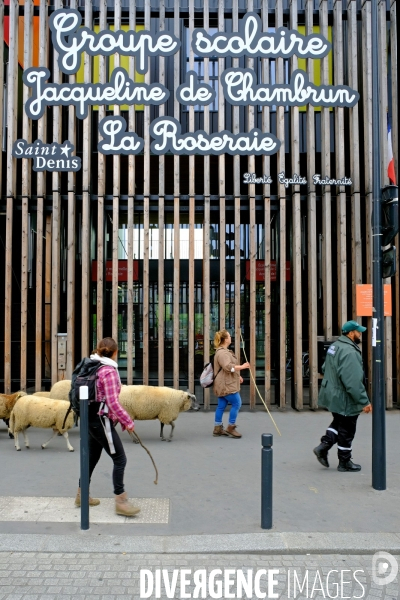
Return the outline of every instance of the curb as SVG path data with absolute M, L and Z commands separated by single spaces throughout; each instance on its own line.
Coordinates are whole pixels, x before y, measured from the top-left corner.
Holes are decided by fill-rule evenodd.
M 358 554 L 369 555 L 381 550 L 400 555 L 400 533 L 301 533 L 297 532 L 209 535 L 169 536 L 121 536 L 96 534 L 77 529 L 75 535 L 7 534 L 0 534 L 0 552 L 42 552 L 81 553 L 113 553 L 146 554 L 245 554 L 253 553 L 264 554 Z

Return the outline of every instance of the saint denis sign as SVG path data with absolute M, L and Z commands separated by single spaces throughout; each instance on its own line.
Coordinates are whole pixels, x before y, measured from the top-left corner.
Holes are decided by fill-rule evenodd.
M 58 54 L 58 64 L 61 71 L 67 75 L 78 73 L 84 52 L 92 56 L 111 56 L 115 54 L 135 58 L 135 70 L 144 75 L 148 70 L 150 57 L 168 57 L 177 53 L 182 46 L 181 40 L 167 31 L 152 33 L 148 31 L 105 30 L 96 32 L 82 25 L 82 17 L 76 9 L 60 9 L 53 12 L 49 20 L 53 46 Z M 159 83 L 134 82 L 124 68 L 114 68 L 107 83 L 51 83 L 51 73 L 47 68 L 39 66 L 24 70 L 23 82 L 31 92 L 24 109 L 30 119 L 36 120 L 43 116 L 48 106 L 74 106 L 77 119 L 86 119 L 91 106 L 106 105 L 162 105 L 170 98 L 170 91 Z M 204 29 L 195 29 L 192 34 L 191 47 L 197 57 L 213 57 L 288 58 L 295 55 L 300 58 L 317 59 L 327 56 L 331 49 L 331 43 L 319 34 L 302 35 L 297 31 L 282 27 L 274 31 L 263 31 L 260 16 L 250 11 L 242 18 L 238 32 L 218 32 L 211 34 Z M 317 85 L 310 82 L 305 72 L 297 70 L 292 73 L 289 83 L 258 83 L 256 71 L 248 68 L 228 68 L 219 75 L 225 101 L 234 106 L 292 106 L 353 107 L 359 100 L 359 93 L 347 86 Z M 282 142 L 272 134 L 255 129 L 249 132 L 233 133 L 227 130 L 211 134 L 201 130 L 182 134 L 180 121 L 168 116 L 156 118 L 150 125 L 151 151 L 155 154 L 217 155 L 225 153 L 236 155 L 271 155 L 279 150 Z M 40 139 L 31 144 L 24 140 L 17 140 L 13 147 L 13 156 L 19 158 L 32 158 L 34 171 L 75 171 L 81 168 L 80 158 L 71 155 L 74 148 L 67 140 L 62 144 L 45 144 Z M 105 154 L 137 154 L 143 151 L 145 141 L 135 133 L 129 132 L 125 118 L 110 115 L 99 123 L 99 131 L 103 139 L 98 143 L 98 151 Z M 179 103 L 186 106 L 207 106 L 215 100 L 215 89 L 200 80 L 194 71 L 189 71 L 175 93 Z

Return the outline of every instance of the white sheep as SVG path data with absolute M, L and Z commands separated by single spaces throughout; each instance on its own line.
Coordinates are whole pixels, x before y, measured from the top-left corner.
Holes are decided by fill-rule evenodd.
M 164 442 L 166 440 L 163 435 L 163 429 L 165 424 L 171 425 L 171 433 L 168 441 L 171 441 L 175 425 L 174 423 L 179 413 L 191 409 L 198 410 L 199 406 L 194 395 L 184 391 L 166 387 L 139 385 L 131 385 L 127 386 L 123 385 L 120 393 L 119 400 L 121 404 L 132 418 L 136 420 L 146 420 L 159 419 L 161 424 L 160 436 Z M 68 396 L 71 386 L 71 380 L 63 380 L 54 384 L 50 391 L 50 398 L 68 400 Z
M 14 434 L 16 450 L 21 450 L 19 445 L 18 434 L 22 431 L 24 438 L 26 447 L 29 448 L 29 440 L 25 430 L 30 426 L 40 428 L 49 428 L 53 429 L 53 434 L 49 440 L 41 446 L 43 450 L 55 436 L 60 432 L 66 440 L 68 449 L 71 453 L 74 449 L 71 445 L 68 438 L 68 431 L 73 425 L 73 413 L 70 413 L 64 427 L 62 427 L 65 416 L 70 403 L 62 400 L 55 400 L 44 397 L 29 395 L 20 398 L 13 408 L 10 418 L 10 430 Z
M 50 391 L 44 392 L 39 391 L 34 393 L 33 395 L 38 396 L 51 398 L 57 400 L 69 400 L 68 394 L 71 388 L 71 380 L 62 380 L 57 382 L 52 386 Z
M 119 397 L 120 403 L 134 420 L 149 420 L 158 418 L 161 424 L 160 436 L 162 441 L 166 441 L 163 434 L 164 425 L 168 424 L 171 425 L 171 432 L 168 441 L 172 440 L 175 425 L 175 421 L 179 414 L 192 408 L 197 411 L 199 406 L 194 395 L 191 393 L 166 387 L 162 387 L 141 385 L 123 385 Z

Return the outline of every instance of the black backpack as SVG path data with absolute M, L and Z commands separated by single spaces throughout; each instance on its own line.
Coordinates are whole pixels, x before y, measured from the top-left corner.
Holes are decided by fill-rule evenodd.
M 71 410 L 75 413 L 77 419 L 80 415 L 80 389 L 83 385 L 88 387 L 88 395 L 89 403 L 97 400 L 97 372 L 104 365 L 99 361 L 88 358 L 83 358 L 75 368 L 72 375 L 71 388 L 69 395 L 70 406 L 69 407 L 64 420 L 63 427 L 65 427 L 65 423 Z

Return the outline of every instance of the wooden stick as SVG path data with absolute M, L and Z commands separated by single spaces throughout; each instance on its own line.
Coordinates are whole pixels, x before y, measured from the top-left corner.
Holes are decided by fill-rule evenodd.
M 318 402 L 318 368 L 317 345 L 317 299 L 318 295 L 317 248 L 316 205 L 316 192 L 312 177 L 315 172 L 315 118 L 314 107 L 308 103 L 307 108 L 307 190 L 308 197 L 307 201 L 308 239 L 307 251 L 308 269 L 308 327 L 309 349 L 309 362 L 310 374 L 309 385 L 310 409 L 316 409 Z M 311 35 L 313 31 L 313 0 L 307 0 L 306 7 L 306 35 Z M 314 63 L 313 59 L 307 59 L 307 72 L 310 82 L 314 82 Z
M 144 110 L 144 213 L 144 245 L 143 268 L 143 384 L 148 385 L 149 379 L 149 286 L 150 282 L 149 273 L 149 255 L 150 251 L 149 242 L 150 214 L 150 136 L 149 132 L 150 126 L 150 107 L 145 105 Z M 145 0 L 145 29 L 150 30 L 150 0 Z M 148 64 L 148 69 L 145 75 L 145 82 L 150 85 L 150 64 Z
M 132 431 L 131 433 L 129 430 L 129 433 L 133 440 L 133 436 L 136 437 L 139 443 L 142 447 L 148 454 L 150 457 L 156 472 L 156 478 L 154 482 L 156 486 L 158 482 L 158 470 L 156 466 L 155 462 L 149 450 L 143 444 L 140 438 L 136 432 L 137 431 Z
M 250 316 L 249 320 L 250 342 L 250 363 L 256 375 L 256 277 L 257 239 L 256 220 L 255 197 L 255 184 L 250 184 L 248 188 L 250 215 L 249 231 L 250 269 Z M 250 132 L 255 126 L 255 110 L 254 106 L 248 106 L 247 110 L 248 128 Z M 250 387 L 250 408 L 254 410 L 256 401 L 255 388 L 255 381 L 251 378 Z M 253 155 L 248 157 L 248 172 L 255 173 L 255 157 Z M 254 59 L 247 59 L 247 68 L 254 69 Z M 253 11 L 253 0 L 248 0 L 247 7 L 248 12 Z
M 179 348 L 180 342 L 179 338 L 180 320 L 180 312 L 179 308 L 180 294 L 180 160 L 179 156 L 174 155 L 174 273 L 173 280 L 174 284 L 173 293 L 173 387 L 179 390 Z M 180 39 L 180 5 L 179 0 L 174 0 L 174 35 Z M 180 51 L 174 55 L 174 89 L 176 90 L 180 84 Z M 174 100 L 174 118 L 180 121 L 180 107 L 175 95 Z
M 195 265 L 194 261 L 195 257 L 194 251 L 195 247 L 194 228 L 195 222 L 195 155 L 189 156 L 189 277 L 188 300 L 188 384 L 190 392 L 194 393 L 195 389 L 194 374 L 195 342 Z M 189 0 L 189 36 L 191 40 L 194 27 L 194 0 Z M 189 106 L 189 131 L 193 132 L 195 128 L 194 106 Z M 190 44 L 189 57 L 189 69 L 194 71 L 194 51 Z
M 108 224 L 105 227 L 104 216 L 105 212 L 104 201 L 106 181 L 106 164 L 105 155 L 99 152 L 98 155 L 98 192 L 97 215 L 97 304 L 96 308 L 97 312 L 97 343 L 103 338 L 104 332 L 104 311 L 105 285 L 105 267 L 106 263 L 105 240 L 105 229 Z M 99 0 L 100 16 L 99 23 L 101 32 L 107 28 L 107 7 L 106 0 Z M 109 59 L 104 56 L 99 56 L 99 81 L 102 85 L 106 82 L 107 60 Z M 106 115 L 106 108 L 103 104 L 98 106 L 98 119 L 100 123 Z M 101 141 L 102 137 L 98 132 L 98 141 Z
M 60 319 L 60 298 L 61 288 L 60 283 L 61 279 L 60 246 L 61 239 L 60 235 L 61 231 L 61 192 L 60 194 L 61 178 L 60 173 L 56 171 L 52 173 L 52 194 L 53 198 L 52 207 L 52 216 L 51 241 L 52 245 L 51 290 L 51 384 L 54 385 L 61 377 L 58 367 L 58 338 Z M 62 121 L 62 111 L 61 106 L 53 106 L 53 141 L 59 144 L 61 143 Z M 54 50 L 53 59 L 53 83 L 60 84 L 62 80 L 62 75 L 58 63 L 58 52 Z M 62 8 L 62 0 L 55 0 L 55 9 Z
M 22 159 L 22 242 L 21 265 L 21 343 L 20 366 L 20 389 L 26 391 L 27 381 L 27 352 L 28 302 L 28 263 L 29 241 L 31 233 L 29 225 L 29 201 L 31 194 L 31 162 L 27 159 Z M 33 28 L 33 7 L 32 0 L 26 0 L 24 7 L 24 69 L 31 67 L 33 47 L 33 40 L 32 36 Z M 31 138 L 32 124 L 24 109 L 23 114 L 23 139 L 26 139 L 29 144 L 32 140 Z M 23 92 L 23 102 L 24 108 L 29 96 L 29 88 L 24 85 Z
M 331 208 L 331 195 L 330 186 L 322 186 L 322 225 L 323 247 L 322 269 L 323 281 L 323 313 L 324 335 L 326 340 L 331 340 L 333 332 L 332 327 L 332 256 L 331 233 L 332 229 Z M 330 163 L 330 138 L 331 134 L 330 125 L 330 109 L 321 107 L 321 166 L 324 176 L 329 177 L 331 172 Z M 319 6 L 320 28 L 320 32 L 323 37 L 328 38 L 328 4 L 327 0 L 321 0 Z M 321 60 L 321 83 L 325 85 L 329 84 L 329 59 L 326 57 Z
M 5 264 L 5 318 L 4 341 L 4 392 L 8 395 L 11 391 L 11 359 L 12 289 L 12 241 L 14 202 L 16 191 L 16 159 L 12 157 L 12 146 L 16 138 L 17 128 L 17 113 L 16 109 L 18 94 L 18 0 L 9 0 L 9 59 L 7 85 L 8 94 L 7 99 L 7 152 L 8 158 L 6 170 L 7 174 L 6 187 L 7 203 L 6 212 L 6 241 Z
M 120 245 L 119 236 L 119 207 L 120 185 L 120 155 L 113 155 L 113 200 L 112 223 L 112 238 L 113 242 L 112 247 L 112 338 L 118 341 L 119 335 L 118 313 L 119 295 L 118 267 L 119 261 L 119 249 Z M 114 30 L 117 31 L 121 29 L 121 0 L 115 0 L 114 5 Z M 120 55 L 116 52 L 113 57 L 114 63 L 114 70 L 120 66 Z M 113 112 L 114 116 L 120 116 L 120 106 L 114 103 Z
M 210 156 L 204 156 L 204 213 L 203 236 L 203 314 L 204 324 L 203 329 L 204 365 L 210 361 L 210 302 L 211 298 L 210 291 Z M 210 112 L 209 105 L 204 106 L 204 129 L 208 134 L 210 130 Z M 209 0 L 204 0 L 204 27 L 206 31 L 209 29 Z M 204 392 L 204 409 L 208 410 L 210 407 L 210 389 L 205 387 Z M 209 59 L 204 57 L 204 82 L 209 84 Z
M 346 239 L 346 189 L 343 185 L 336 188 L 337 221 L 337 281 L 338 321 L 336 325 L 337 331 L 339 333 L 343 324 L 347 319 L 347 262 Z M 334 85 L 343 85 L 344 81 L 343 68 L 343 11 L 342 0 L 335 0 L 333 13 L 334 19 L 333 31 L 334 77 Z M 344 109 L 339 107 L 335 107 L 335 143 L 336 177 L 340 178 L 344 176 L 345 168 L 345 134 Z
M 264 344 L 265 392 L 265 400 L 267 405 L 271 406 L 271 223 L 270 196 L 270 184 L 265 184 L 263 188 L 264 196 L 264 245 L 265 249 L 264 266 L 264 309 L 265 317 L 264 332 L 265 338 Z M 270 107 L 264 106 L 262 110 L 262 132 L 270 132 Z M 268 0 L 262 0 L 262 13 L 263 31 L 268 31 Z M 265 85 L 269 83 L 269 59 L 262 59 L 262 80 Z M 266 155 L 263 158 L 263 174 L 270 174 L 270 157 Z
M 352 259 L 352 280 L 353 282 L 351 315 L 356 316 L 356 285 L 362 283 L 362 253 L 361 220 L 360 183 L 359 122 L 359 108 L 357 103 L 354 107 L 349 109 L 350 131 L 350 170 L 353 182 L 351 190 L 352 191 L 351 212 L 352 249 L 351 253 Z M 350 0 L 348 3 L 347 17 L 348 23 L 348 45 L 349 67 L 349 86 L 354 89 L 358 89 L 357 37 L 357 7 L 356 0 Z
M 133 350 L 134 338 L 133 321 L 134 317 L 133 308 L 134 291 L 133 286 L 133 268 L 134 254 L 133 250 L 134 232 L 134 208 L 135 186 L 136 162 L 134 155 L 130 155 L 128 160 L 129 164 L 128 187 L 128 274 L 127 291 L 128 299 L 127 316 L 128 320 L 127 329 L 127 384 L 131 385 L 133 381 Z M 132 1 L 129 6 L 129 26 L 131 30 L 136 31 L 136 4 Z M 129 106 L 129 131 L 135 132 L 135 128 L 136 114 L 135 105 Z M 129 76 L 133 81 L 135 78 L 135 57 L 129 57 Z
M 165 254 L 164 250 L 165 210 L 165 156 L 159 156 L 159 195 L 158 218 L 159 237 L 158 258 L 158 328 L 157 336 L 158 338 L 158 386 L 164 386 L 164 372 L 165 364 L 164 360 L 165 346 L 165 321 L 164 264 Z M 160 31 L 165 30 L 166 21 L 165 16 L 165 0 L 160 0 L 160 12 L 159 27 Z M 160 84 L 165 85 L 165 57 L 159 57 L 159 78 Z M 159 116 L 165 116 L 165 104 L 159 106 Z
M 293 274 L 293 328 L 294 332 L 293 337 L 293 359 L 294 363 L 292 376 L 294 376 L 294 405 L 297 410 L 302 410 L 303 406 L 302 337 L 302 280 L 301 276 L 302 264 L 301 229 L 301 217 L 300 186 L 296 185 L 292 187 L 292 252 Z M 300 173 L 299 130 L 299 107 L 291 107 L 291 139 L 292 173 Z M 298 30 L 298 22 L 297 13 L 298 7 L 297 0 L 291 0 L 290 7 L 290 28 L 294 30 Z M 291 69 L 293 73 L 298 67 L 298 57 L 294 55 L 291 59 Z
M 281 350 L 279 360 L 279 403 L 282 408 L 286 405 L 286 350 L 286 308 L 286 190 L 284 185 L 279 182 L 278 187 L 279 209 L 279 271 L 277 272 L 279 284 L 279 347 Z M 285 145 L 284 141 L 285 137 L 284 110 L 284 106 L 278 106 L 276 110 L 277 131 L 276 136 L 282 143 L 277 155 L 277 173 L 285 172 Z M 276 83 L 284 83 L 284 66 L 282 57 L 276 60 Z M 278 28 L 283 26 L 283 8 L 281 3 L 277 3 L 275 10 L 275 26 Z
M 45 279 L 47 292 L 47 279 L 43 277 L 43 268 L 47 268 L 43 261 L 44 239 L 44 200 L 46 188 L 46 180 L 44 171 L 37 174 L 37 214 L 36 237 L 36 289 L 35 344 L 35 390 L 42 390 L 43 355 L 45 359 L 45 364 L 44 373 L 49 376 L 48 372 L 49 364 L 43 351 L 43 297 L 45 300 L 45 315 L 47 312 L 47 294 L 43 296 L 43 280 Z M 48 0 L 41 0 L 39 10 L 39 65 L 48 66 Z M 46 113 L 38 120 L 38 139 L 46 142 L 47 122 Z M 49 339 L 45 334 L 45 340 Z
M 76 245 L 75 241 L 76 189 L 76 176 L 75 172 L 68 172 L 68 221 L 67 244 L 67 340 L 66 363 L 66 378 L 71 379 L 73 371 L 75 367 L 75 333 L 76 329 L 75 316 L 75 283 L 76 279 L 75 266 Z M 72 105 L 68 107 L 68 139 L 71 144 L 75 146 L 75 154 L 76 152 L 76 108 Z M 71 75 L 68 81 L 72 84 L 76 83 L 76 75 Z M 76 0 L 71 0 L 71 8 L 76 9 L 77 5 Z M 85 18 L 87 13 L 85 11 Z
M 226 230 L 225 185 L 225 157 L 223 154 L 218 156 L 218 182 L 219 204 L 219 261 L 220 265 L 219 288 L 219 329 L 222 330 L 226 328 L 226 317 L 225 313 L 226 295 Z M 221 75 L 225 68 L 225 58 L 218 58 L 218 131 L 223 131 L 225 128 L 225 103 L 221 79 Z M 218 2 L 218 31 L 225 31 L 224 8 L 224 2 Z

